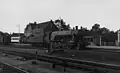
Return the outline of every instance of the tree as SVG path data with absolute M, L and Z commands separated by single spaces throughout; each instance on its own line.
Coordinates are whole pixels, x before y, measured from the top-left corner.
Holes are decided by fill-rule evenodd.
M 110 33 L 110 30 L 107 28 L 106 27 L 100 28 L 100 24 L 94 24 L 92 27 L 91 31 L 96 32 L 100 34 L 103 34 Z
M 85 32 L 88 31 L 90 31 L 86 28 L 81 26 L 80 30 Z
M 100 28 L 100 33 L 103 34 L 109 33 L 110 31 L 108 28 L 104 27 L 102 28 Z
M 65 25 L 67 24 L 62 20 L 64 19 L 57 19 L 56 21 L 55 19 L 55 24 L 59 29 L 60 30 L 70 30 L 70 24 Z
M 116 39 L 117 41 L 117 34 L 112 31 L 108 33 L 105 33 L 102 38 L 104 40 L 102 41 L 111 42 L 115 42 Z
M 100 30 L 100 24 L 97 24 L 97 23 L 93 25 L 91 31 L 95 32 L 99 32 Z

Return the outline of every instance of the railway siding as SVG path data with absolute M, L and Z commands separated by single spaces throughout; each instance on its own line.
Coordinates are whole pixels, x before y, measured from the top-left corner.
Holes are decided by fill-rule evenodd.
M 56 68 L 52 68 L 51 65 L 51 63 L 43 62 L 44 61 L 33 60 L 29 60 L 23 61 L 14 59 L 15 56 L 11 57 L 11 55 L 9 58 L 9 55 L 4 57 L 4 56 L 1 55 L 0 57 L 0 61 L 7 63 L 11 65 L 19 68 L 23 70 L 25 70 L 31 73 L 31 72 L 34 73 L 63 73 L 63 69 L 65 69 L 61 66 L 56 66 Z M 88 72 L 77 70 L 67 68 L 65 73 L 90 73 Z M 33 64 L 33 62 L 37 62 L 37 64 Z M 13 73 L 13 72 L 14 71 L 10 72 Z M 14 72 L 17 73 L 19 72 Z M 7 73 L 9 73 L 8 71 Z M 0 72 L 1 73 L 1 70 Z
M 49 61 L 51 59 L 51 61 L 53 61 L 54 62 L 54 60 L 58 60 L 56 62 L 60 64 L 62 63 L 64 65 L 65 64 L 65 66 L 72 66 L 72 67 L 76 67 L 76 68 L 82 68 L 80 67 L 81 65 L 91 66 L 91 67 L 99 67 L 99 68 L 101 67 L 101 68 L 105 68 L 106 69 L 120 70 L 120 66 L 119 65 L 114 65 L 114 64 L 106 64 L 107 63 L 93 62 L 93 61 L 77 60 L 77 59 L 64 58 L 64 57 L 49 56 L 49 55 L 39 55 L 38 59 L 39 58 L 39 60 L 43 59 L 42 57 L 46 57 L 46 58 L 49 58 Z M 90 69 L 92 70 L 91 68 L 89 69 L 90 70 Z M 44 58 L 44 59 L 46 59 Z
M 1 69 L 6 69 L 11 71 L 11 70 L 18 73 L 30 73 L 26 71 L 19 68 L 15 67 L 11 65 L 0 61 L 0 65 Z
M 37 56 L 37 60 L 44 61 L 46 61 L 57 65 L 61 65 L 65 67 L 69 67 L 77 69 L 93 70 L 98 71 L 103 71 L 103 72 L 109 69 L 118 70 L 120 71 L 120 66 L 118 66 L 110 64 L 106 64 L 89 61 L 86 61 L 73 59 L 61 57 L 52 56 L 48 55 L 40 54 L 42 55 L 37 55 L 28 53 L 24 53 L 12 51 L 9 51 L 1 50 L 2 52 L 10 54 L 12 53 L 14 55 L 25 56 L 23 57 L 27 56 L 25 57 L 31 57 L 35 59 Z M 106 68 L 102 70 L 99 69 L 102 68 Z

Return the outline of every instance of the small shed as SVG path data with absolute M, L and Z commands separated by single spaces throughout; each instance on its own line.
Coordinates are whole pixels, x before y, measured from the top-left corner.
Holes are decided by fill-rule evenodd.
M 10 42 L 10 35 L 8 33 L 4 33 L 0 31 L 0 44 L 9 44 Z
M 89 43 L 91 45 L 100 45 L 100 34 L 94 32 L 88 31 L 85 32 L 80 30 L 79 29 L 78 34 L 81 36 L 83 36 L 83 39 Z
M 114 46 L 116 45 L 117 35 L 116 33 L 107 33 L 103 35 L 102 38 L 102 43 L 103 45 Z

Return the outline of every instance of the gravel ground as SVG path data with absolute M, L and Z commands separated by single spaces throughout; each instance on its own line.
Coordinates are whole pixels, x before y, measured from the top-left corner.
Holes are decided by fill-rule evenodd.
M 81 60 L 85 60 L 99 62 L 111 64 L 120 65 L 120 60 L 119 56 L 120 58 L 120 53 L 110 53 L 95 51 L 73 51 L 75 52 L 71 51 L 73 52 L 67 51 L 63 52 L 52 53 L 54 54 L 52 55 L 56 55 L 56 56 L 69 58 Z
M 33 73 L 92 73 L 87 71 L 83 71 L 72 69 L 66 68 L 66 72 L 64 72 L 64 68 L 60 66 L 56 66 L 55 68 L 52 68 L 52 64 L 44 62 L 41 62 L 36 60 L 30 60 L 26 61 L 16 60 L 15 58 L 16 56 L 9 55 L 7 56 L 3 56 L 3 54 L 0 54 L 0 61 L 5 62 L 3 63 L 7 63 L 14 66 L 22 69 Z M 17 73 L 15 72 L 14 72 L 6 70 L 0 70 L 0 73 Z M 120 73 L 120 71 L 116 71 L 110 70 L 112 71 L 106 72 L 109 73 Z M 33 61 L 34 61 L 38 62 L 36 64 L 32 64 Z
M 33 73 L 89 73 L 87 71 L 83 71 L 77 70 L 66 68 L 66 72 L 64 72 L 64 68 L 60 66 L 56 66 L 56 68 L 52 68 L 52 64 L 44 62 L 37 61 L 35 60 L 31 60 L 25 61 L 17 60 L 15 57 L 17 56 L 7 55 L 9 56 L 4 56 L 4 55 L 0 53 L 0 61 L 5 62 L 3 63 L 7 63 L 16 67 L 20 68 L 24 70 L 26 70 Z M 9 72 L 7 72 L 7 70 L 3 72 L 4 71 L 0 70 L 0 73 L 11 73 Z M 32 61 L 36 61 L 38 63 L 36 64 L 32 64 Z M 12 73 L 14 73 L 14 72 L 10 72 Z
M 70 50 L 66 50 L 63 52 L 53 52 L 52 55 L 55 56 L 70 58 L 75 59 L 85 60 L 99 62 L 107 63 L 111 64 L 120 65 L 120 54 L 118 53 L 110 53 L 95 51 L 89 51 L 91 50 L 87 51 L 86 50 L 78 51 Z M 22 68 L 29 69 L 31 70 L 32 68 L 35 72 L 36 73 L 40 72 L 39 73 L 41 72 L 39 71 L 48 71 L 49 73 L 49 69 L 51 71 L 57 71 L 59 73 L 59 72 L 63 72 L 63 67 L 59 66 L 58 65 L 55 69 L 51 68 L 51 64 L 42 62 L 39 62 L 40 65 L 38 66 L 39 65 L 35 66 L 37 65 L 32 66 L 34 65 L 31 66 L 31 61 L 23 62 L 22 62 L 18 60 L 17 61 L 13 59 L 6 60 L 6 58 L 2 57 L 4 58 L 0 58 L 5 62 L 10 63 L 14 65 Z M 7 47 L 8 46 L 4 47 L 3 46 L 1 47 L 0 48 L 1 49 L 3 49 L 15 51 L 17 50 L 18 51 L 24 52 L 23 51 L 25 52 L 36 53 L 36 51 L 40 51 L 37 53 L 42 54 L 50 54 L 45 51 L 47 50 L 30 49 L 23 48 Z M 66 73 L 85 73 L 87 72 L 76 71 L 69 69 L 68 68 Z M 73 53 L 75 56 L 72 56 Z M 40 49 L 42 48 L 44 47 L 40 47 Z M 119 71 L 118 73 L 120 73 Z M 19 63 L 16 63 L 17 62 Z
M 18 73 L 13 71 L 7 70 L 0 70 L 0 73 Z
M 56 56 L 70 58 L 84 60 L 92 61 L 99 62 L 107 63 L 111 64 L 120 65 L 120 59 L 119 56 L 120 58 L 120 53 L 113 53 L 105 52 L 93 51 L 87 50 L 89 51 L 85 50 L 78 51 L 72 50 L 66 50 L 63 52 L 52 52 L 51 55 Z M 0 49 L 3 49 L 15 51 L 17 50 L 18 51 L 25 52 L 36 53 L 37 50 L 38 52 L 38 54 L 50 54 L 46 52 L 47 51 L 42 48 L 44 47 L 41 47 L 39 48 L 43 50 L 33 49 L 19 48 L 11 47 L 13 48 L 9 47 L 0 47 Z

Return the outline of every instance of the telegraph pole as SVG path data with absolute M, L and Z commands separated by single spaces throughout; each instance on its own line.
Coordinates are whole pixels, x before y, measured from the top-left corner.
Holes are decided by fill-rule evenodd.
M 19 44 L 20 42 L 20 25 L 18 25 L 18 29 L 19 37 Z

